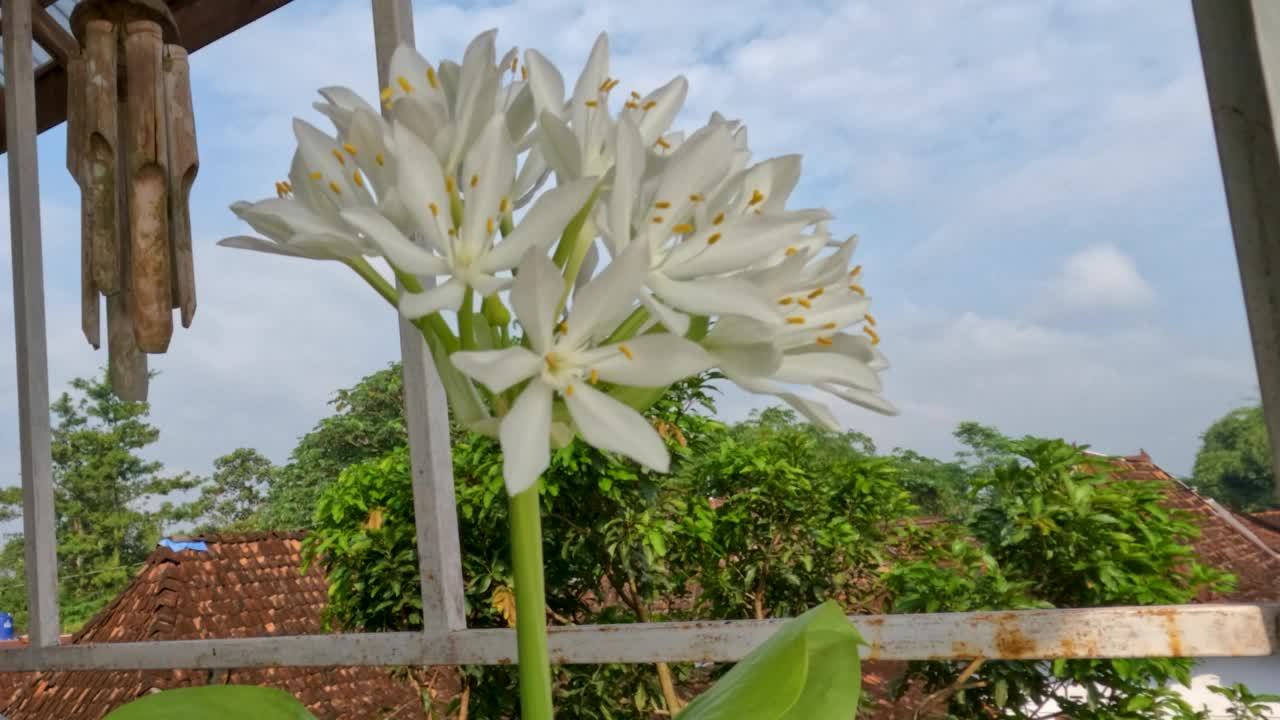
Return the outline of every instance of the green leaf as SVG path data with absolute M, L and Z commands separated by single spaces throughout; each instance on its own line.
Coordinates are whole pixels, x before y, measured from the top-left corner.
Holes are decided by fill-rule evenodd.
M 253 686 L 219 685 L 175 689 L 144 696 L 119 708 L 106 716 L 105 720 L 169 720 L 179 716 L 185 720 L 314 720 L 314 716 L 294 697 L 279 689 Z
M 860 693 L 860 661 L 858 653 L 861 637 L 836 603 L 829 601 L 783 625 L 775 634 L 740 662 L 709 690 L 698 697 L 678 716 L 679 720 L 735 720 L 748 717 L 754 720 L 847 720 L 857 713 Z

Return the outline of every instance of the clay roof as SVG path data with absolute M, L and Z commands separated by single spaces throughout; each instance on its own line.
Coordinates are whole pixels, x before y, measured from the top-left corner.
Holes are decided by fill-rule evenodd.
M 129 586 L 71 638 L 72 643 L 236 638 L 323 633 L 321 613 L 327 598 L 327 583 L 319 567 L 300 574 L 301 534 L 249 533 L 202 536 L 208 549 L 175 551 L 158 546 Z M 0 711 L 13 720 L 98 720 L 114 708 L 152 690 L 217 682 L 274 686 L 297 696 L 321 720 L 355 718 L 425 719 L 418 692 L 412 684 L 392 678 L 386 668 L 328 667 L 235 669 L 222 673 L 204 670 L 152 671 L 90 671 L 27 673 L 12 700 L 0 695 Z
M 1280 510 L 1270 510 L 1246 514 L 1241 517 L 1255 534 L 1273 549 L 1280 552 Z

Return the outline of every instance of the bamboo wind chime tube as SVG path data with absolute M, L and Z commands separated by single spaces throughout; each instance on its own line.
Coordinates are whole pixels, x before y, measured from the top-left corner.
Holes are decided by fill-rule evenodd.
M 86 140 L 83 149 L 87 155 L 89 192 L 91 200 L 89 218 L 91 227 L 93 280 L 99 292 L 109 297 L 121 289 L 120 239 L 117 234 L 117 150 L 119 141 L 117 115 L 118 105 L 117 37 L 113 23 L 103 20 L 94 20 L 87 23 L 85 43 L 86 73 L 83 90 Z
M 189 205 L 190 191 L 199 167 L 198 160 L 188 58 L 186 50 L 176 45 L 168 45 L 165 49 L 164 80 L 167 112 L 168 164 L 168 189 L 170 226 L 172 307 L 180 311 L 181 322 L 184 328 L 190 327 L 196 308 L 192 239 Z
M 95 349 L 101 349 L 101 324 L 99 292 L 93 277 L 92 199 L 90 193 L 89 171 L 85 149 L 85 94 L 86 58 L 79 52 L 69 58 L 67 66 L 68 84 L 68 98 L 67 135 L 68 139 L 67 168 L 81 190 L 81 275 L 82 329 L 86 338 Z

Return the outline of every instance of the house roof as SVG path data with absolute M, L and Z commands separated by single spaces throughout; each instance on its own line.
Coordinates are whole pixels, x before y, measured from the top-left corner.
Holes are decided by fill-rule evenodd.
M 1280 551 L 1280 510 L 1270 510 L 1250 513 L 1241 516 L 1246 523 L 1254 533 L 1274 550 Z
M 323 633 L 322 612 L 327 596 L 327 583 L 318 566 L 299 572 L 302 534 L 250 533 L 203 536 L 207 550 L 156 548 L 129 586 L 70 639 L 72 643 L 240 638 Z M 281 688 L 298 697 L 319 720 L 345 718 L 425 719 L 418 690 L 408 682 L 391 678 L 388 669 L 367 667 L 233 669 L 224 673 L 206 670 L 41 672 L 25 674 L 13 699 L 0 698 L 0 711 L 13 720 L 98 720 L 114 708 L 152 690 L 215 683 L 264 685 Z

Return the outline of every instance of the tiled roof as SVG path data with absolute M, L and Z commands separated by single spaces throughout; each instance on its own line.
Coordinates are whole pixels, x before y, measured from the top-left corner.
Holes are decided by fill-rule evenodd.
M 315 566 L 300 574 L 300 534 L 253 533 L 203 536 L 207 551 L 156 549 L 130 585 L 72 637 L 72 643 L 237 638 L 321 633 L 327 587 L 323 572 Z M 383 667 L 238 669 L 219 674 L 212 671 L 85 671 L 30 673 L 15 697 L 0 708 L 12 720 L 97 720 L 116 707 L 151 690 L 219 682 L 275 686 L 296 695 L 320 720 L 387 718 L 423 720 L 418 691 L 408 682 L 392 678 Z
M 1242 516 L 1253 532 L 1274 550 L 1280 551 L 1280 510 L 1270 510 L 1251 513 Z

